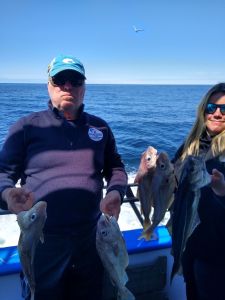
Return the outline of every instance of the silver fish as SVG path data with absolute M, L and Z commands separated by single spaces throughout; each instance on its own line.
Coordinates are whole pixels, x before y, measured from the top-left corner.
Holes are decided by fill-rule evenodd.
M 176 181 L 173 164 L 170 161 L 168 156 L 166 152 L 161 152 L 158 157 L 156 163 L 156 168 L 153 176 L 152 183 L 152 195 L 154 210 L 152 219 L 152 223 L 149 227 L 145 229 L 142 235 L 146 240 L 150 240 L 150 239 L 153 234 L 154 230 L 164 217 L 167 210 L 171 205 L 174 199 L 174 192 L 176 185 Z
M 46 211 L 47 203 L 43 201 L 39 201 L 29 210 L 18 213 L 17 217 L 17 221 L 20 228 L 20 235 L 18 245 L 18 251 L 23 271 L 27 279 L 31 292 L 31 299 L 34 299 L 35 285 L 34 273 L 33 264 L 35 252 L 36 247 L 39 241 L 44 242 L 43 235 L 42 231 L 47 217 Z
M 113 285 L 115 285 L 118 291 L 118 299 L 123 300 L 133 300 L 136 298 L 134 296 L 125 286 L 128 280 L 128 277 L 126 273 L 126 269 L 128 265 L 129 260 L 128 255 L 126 248 L 125 242 L 122 235 L 118 224 L 115 217 L 110 217 L 106 215 L 101 215 L 98 222 L 97 226 L 96 239 L 96 247 L 104 267 L 108 273 Z
M 186 242 L 200 222 L 198 214 L 198 207 L 199 201 L 201 194 L 201 188 L 207 185 L 211 182 L 211 177 L 207 171 L 204 159 L 200 157 L 192 156 L 188 156 L 184 162 L 182 167 L 177 192 L 176 190 L 174 205 L 172 219 L 172 254 L 174 257 L 174 262 L 171 274 L 171 281 L 176 273 L 182 273 L 181 266 L 181 259 L 186 246 Z
M 144 230 L 150 226 L 151 224 L 150 217 L 151 209 L 153 205 L 152 196 L 152 181 L 156 166 L 157 155 L 157 151 L 154 147 L 150 146 L 149 146 L 146 151 L 142 154 L 140 163 L 138 171 L 135 178 L 134 183 L 138 183 L 137 193 L 137 197 L 139 200 L 141 204 L 141 212 L 144 217 L 143 228 Z

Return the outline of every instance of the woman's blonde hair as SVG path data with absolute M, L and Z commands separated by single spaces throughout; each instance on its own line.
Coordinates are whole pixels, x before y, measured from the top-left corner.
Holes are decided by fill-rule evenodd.
M 206 130 L 205 117 L 205 112 L 206 106 L 208 103 L 212 95 L 216 93 L 224 93 L 225 95 L 225 83 L 219 83 L 215 85 L 203 96 L 203 97 L 198 107 L 196 120 L 185 142 L 181 157 L 182 162 L 188 155 L 198 155 L 199 153 L 199 148 L 200 144 L 199 142 L 200 138 L 205 131 Z M 213 137 L 211 145 L 211 156 L 216 156 L 222 153 L 225 153 L 225 130 Z

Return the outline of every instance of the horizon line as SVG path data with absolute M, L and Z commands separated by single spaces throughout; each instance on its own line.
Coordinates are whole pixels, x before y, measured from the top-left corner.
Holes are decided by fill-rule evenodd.
M 109 83 L 100 83 L 98 82 L 94 83 L 89 82 L 91 83 L 86 83 L 86 85 L 213 85 L 216 83 L 174 83 L 159 83 L 161 82 L 155 83 Z M 0 80 L 0 84 L 47 84 L 47 80 L 46 82 L 22 82 L 18 81 L 6 82 L 1 82 Z M 216 82 L 219 83 L 219 82 L 220 81 Z

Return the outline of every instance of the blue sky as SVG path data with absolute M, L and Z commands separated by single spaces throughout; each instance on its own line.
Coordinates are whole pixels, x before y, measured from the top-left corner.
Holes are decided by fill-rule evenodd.
M 1 0 L 0 21 L 0 82 L 46 82 L 47 78 L 46 68 L 49 62 L 57 54 L 71 54 L 77 57 L 84 63 L 87 76 L 87 83 L 130 83 L 153 84 L 213 84 L 225 80 L 225 0 L 108 0 Z M 137 33 L 133 29 L 133 25 L 145 30 Z

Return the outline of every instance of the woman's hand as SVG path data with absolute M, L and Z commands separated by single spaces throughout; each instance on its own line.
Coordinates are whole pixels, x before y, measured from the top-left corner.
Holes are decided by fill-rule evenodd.
M 215 194 L 219 196 L 225 196 L 225 182 L 224 175 L 216 169 L 213 169 L 212 172 L 211 179 L 212 179 L 211 183 L 211 187 Z

